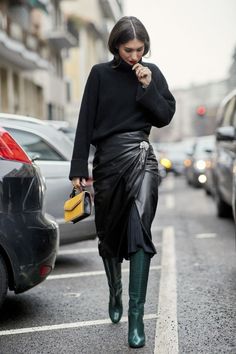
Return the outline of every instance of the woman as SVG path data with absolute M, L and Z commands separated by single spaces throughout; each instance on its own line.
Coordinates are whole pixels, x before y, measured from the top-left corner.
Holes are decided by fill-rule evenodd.
M 121 263 L 124 258 L 130 261 L 129 296 L 129 325 L 128 340 L 130 347 L 141 347 L 145 345 L 145 337 L 143 319 L 145 298 L 151 257 L 156 253 L 151 236 L 151 224 L 155 214 L 158 197 L 158 165 L 148 138 L 152 125 L 159 128 L 169 124 L 175 111 L 175 101 L 168 88 L 165 78 L 158 68 L 153 64 L 143 62 L 142 57 L 149 52 L 150 45 L 149 36 L 143 25 L 136 17 L 122 17 L 111 31 L 108 43 L 109 49 L 114 56 L 112 61 L 93 66 L 87 81 L 81 106 L 75 140 L 70 173 L 70 178 L 74 187 L 79 188 L 85 186 L 88 175 L 88 158 L 90 143 L 96 147 L 93 165 L 93 171 L 95 198 L 95 220 L 99 244 L 99 253 L 103 260 L 110 290 L 109 307 L 109 314 L 112 322 L 117 323 L 121 318 L 123 310 L 122 304 Z

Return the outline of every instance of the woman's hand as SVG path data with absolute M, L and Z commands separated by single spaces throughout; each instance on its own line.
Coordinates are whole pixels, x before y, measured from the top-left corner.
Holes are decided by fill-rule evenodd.
M 148 86 L 150 83 L 152 78 L 152 74 L 151 70 L 147 67 L 145 67 L 139 63 L 136 63 L 132 68 L 132 70 L 135 70 L 135 73 L 139 81 L 143 86 L 148 87 Z
M 72 180 L 72 184 L 74 188 L 79 189 L 81 189 L 86 186 L 86 180 L 85 178 L 75 177 Z

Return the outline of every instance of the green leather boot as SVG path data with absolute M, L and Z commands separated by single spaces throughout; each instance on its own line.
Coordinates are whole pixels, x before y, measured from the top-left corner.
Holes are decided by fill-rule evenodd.
M 123 313 L 122 296 L 121 270 L 121 263 L 117 261 L 117 258 L 103 258 L 103 261 L 105 270 L 107 277 L 109 288 L 110 295 L 109 298 L 109 314 L 110 318 L 113 323 L 117 323 L 119 322 L 121 318 Z
M 147 286 L 150 264 L 150 255 L 144 252 L 142 248 L 139 251 L 131 255 L 130 260 L 130 267 L 129 290 L 129 300 L 128 323 L 128 338 L 129 346 L 133 348 L 137 348 L 145 346 L 145 336 L 143 319 L 144 311 L 144 306 L 146 298 L 146 294 Z

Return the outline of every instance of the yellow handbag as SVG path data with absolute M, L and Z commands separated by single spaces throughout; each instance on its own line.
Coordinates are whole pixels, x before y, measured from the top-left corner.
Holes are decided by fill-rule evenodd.
M 70 199 L 66 200 L 64 204 L 64 218 L 66 222 L 70 222 L 75 223 L 91 215 L 92 207 L 92 201 L 91 194 L 87 191 L 82 190 L 78 194 L 78 191 L 74 188 L 70 196 Z

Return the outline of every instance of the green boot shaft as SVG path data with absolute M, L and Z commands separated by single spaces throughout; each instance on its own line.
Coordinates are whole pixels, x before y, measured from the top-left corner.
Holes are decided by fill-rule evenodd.
M 122 292 L 121 271 L 121 263 L 118 262 L 116 258 L 103 258 L 103 261 L 105 270 L 107 277 L 109 288 L 109 294 L 110 292 L 109 301 L 109 314 L 110 318 L 113 323 L 117 323 L 119 322 L 121 318 L 123 313 L 122 296 Z
M 129 313 L 128 311 L 129 327 L 128 340 L 130 347 L 136 348 L 141 347 L 145 345 L 145 338 L 143 318 L 144 312 L 144 306 L 146 298 L 147 285 L 150 265 L 150 255 L 146 253 L 142 249 L 130 256 L 130 269 L 129 292 Z

